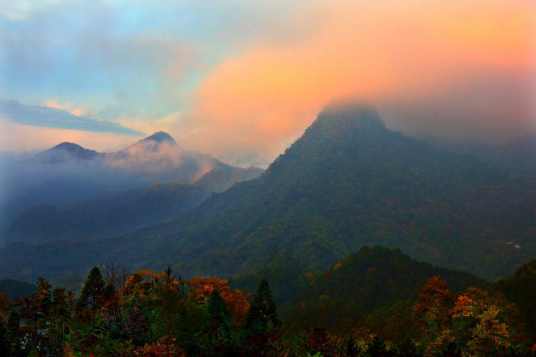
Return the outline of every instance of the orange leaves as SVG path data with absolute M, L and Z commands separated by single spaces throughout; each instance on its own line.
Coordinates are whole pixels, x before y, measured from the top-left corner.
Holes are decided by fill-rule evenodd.
M 179 283 L 176 279 L 166 275 L 166 272 L 156 273 L 150 270 L 141 270 L 136 272 L 132 275 L 127 277 L 123 291 L 124 294 L 129 294 L 135 291 L 137 294 L 144 295 L 151 289 L 160 284 L 166 284 L 168 289 L 174 289 L 178 287 Z
M 434 277 L 429 280 L 419 297 L 418 303 L 415 305 L 414 312 L 421 322 L 423 331 L 430 339 L 426 352 L 432 354 L 441 350 L 450 341 L 464 341 L 464 355 L 487 355 L 496 348 L 509 346 L 510 333 L 509 328 L 505 321 L 504 311 L 510 308 L 501 297 L 491 296 L 484 290 L 476 288 L 469 288 L 454 300 L 445 282 L 439 277 Z
M 419 296 L 418 301 L 414 308 L 414 314 L 419 317 L 420 321 L 426 326 L 434 326 L 437 330 L 441 330 L 450 322 L 450 311 L 453 299 L 452 294 L 451 294 L 445 281 L 440 276 L 434 276 L 428 280 L 426 285 Z M 426 332 L 430 332 L 429 328 L 425 328 Z
M 241 290 L 237 289 L 233 291 L 227 285 L 228 281 L 206 276 L 205 278 L 194 278 L 184 282 L 185 284 L 191 288 L 189 296 L 192 299 L 201 304 L 205 304 L 213 290 L 217 289 L 224 300 L 231 314 L 233 322 L 236 325 L 240 324 L 244 319 L 249 309 L 249 303 Z
M 469 297 L 465 295 L 460 295 L 457 300 L 454 307 L 453 312 L 453 316 L 454 318 L 461 317 L 469 317 L 473 316 L 472 307 L 473 303 L 474 305 L 474 300 L 473 300 Z
M 230 292 L 230 288 L 225 285 L 229 282 L 226 280 L 221 280 L 216 278 L 210 277 L 206 277 L 202 278 L 195 278 L 185 281 L 186 285 L 192 288 L 190 292 L 192 298 L 196 301 L 202 304 L 206 303 L 212 291 L 213 291 L 216 287 L 222 296 L 222 297 Z

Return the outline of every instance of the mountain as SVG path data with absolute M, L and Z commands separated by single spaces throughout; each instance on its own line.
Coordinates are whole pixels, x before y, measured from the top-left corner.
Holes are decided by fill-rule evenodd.
M 361 313 L 369 313 L 378 308 L 389 306 L 399 300 L 414 300 L 428 279 L 434 276 L 442 276 L 454 293 L 460 293 L 468 287 L 482 287 L 488 285 L 486 281 L 478 278 L 471 273 L 434 266 L 429 263 L 418 261 L 403 253 L 397 248 L 392 249 L 380 246 L 364 246 L 358 252 L 350 254 L 326 270 L 307 271 L 289 254 L 280 254 L 276 260 L 247 273 L 237 276 L 230 280 L 231 285 L 244 291 L 254 291 L 259 280 L 267 279 L 273 292 L 275 301 L 283 306 L 294 306 L 305 301 L 321 300 L 320 296 L 326 296 L 335 301 L 345 304 L 351 303 L 360 306 Z
M 329 266 L 364 245 L 378 244 L 399 248 L 416 258 L 452 268 L 466 269 L 490 279 L 509 272 L 534 253 L 532 208 L 535 188 L 528 182 L 473 158 L 447 153 L 388 129 L 373 110 L 359 107 L 325 109 L 304 135 L 273 163 L 259 179 L 236 185 L 222 194 L 213 196 L 197 209 L 166 227 L 143 233 L 161 237 L 159 245 L 168 246 L 170 253 L 179 246 L 184 253 L 166 257 L 165 261 L 177 263 L 177 268 L 198 274 L 231 276 L 268 261 L 281 250 L 290 250 L 311 269 Z M 138 241 L 138 235 L 127 238 Z M 514 249 L 516 243 L 523 249 Z
M 32 158 L 15 162 L 2 162 L 2 169 L 9 173 L 3 177 L 3 192 L 0 198 L 0 215 L 3 219 L 0 223 L 0 230 L 5 228 L 27 210 L 38 205 L 51 205 L 59 208 L 86 200 L 101 198 L 129 190 L 142 189 L 156 183 L 192 183 L 214 168 L 231 168 L 210 155 L 181 149 L 168 133 L 158 132 L 120 151 L 111 153 L 99 153 L 72 143 L 63 143 L 37 154 Z
M 242 168 L 228 166 L 226 167 L 217 167 L 208 172 L 195 182 L 195 184 L 212 192 L 222 192 L 233 186 L 236 183 L 250 180 L 258 178 L 265 170 L 256 167 Z
M 469 273 L 435 266 L 412 259 L 397 249 L 376 246 L 362 248 L 356 253 L 352 253 L 328 270 L 303 274 L 300 278 L 299 291 L 291 300 L 281 304 L 281 314 L 296 323 L 300 322 L 304 326 L 317 326 L 331 329 L 350 319 L 354 322 L 377 309 L 389 307 L 400 301 L 410 301 L 414 303 L 429 279 L 435 276 L 440 276 L 446 281 L 452 293 L 459 294 L 469 287 L 485 287 L 487 282 Z M 279 286 L 278 281 L 270 281 L 271 286 Z M 238 287 L 248 291 L 247 287 L 238 283 Z
M 516 304 L 519 309 L 519 313 L 517 317 L 517 322 L 523 325 L 527 332 L 536 338 L 536 259 L 533 259 L 515 271 L 514 275 L 506 279 L 500 280 L 491 286 L 491 291 L 503 293 L 508 301 Z
M 66 142 L 59 144 L 48 150 L 38 153 L 32 160 L 39 163 L 56 164 L 63 163 L 67 161 L 96 160 L 94 159 L 104 158 L 104 155 L 93 150 L 86 149 L 79 145 L 73 143 Z
M 159 153 L 163 152 L 166 154 L 173 154 L 178 156 L 182 156 L 184 152 L 170 135 L 161 131 L 153 134 L 124 149 L 114 153 L 107 154 L 108 159 L 124 159 L 137 157 L 139 158 L 150 153 Z
M 21 242 L 32 245 L 49 243 L 58 240 L 67 240 L 71 241 L 97 238 L 112 237 L 131 232 L 143 227 L 175 217 L 196 207 L 213 192 L 221 192 L 238 182 L 256 178 L 264 171 L 256 168 L 245 169 L 228 166 L 221 166 L 210 171 L 194 184 L 155 184 L 145 189 L 131 190 L 99 199 L 86 201 L 64 207 L 56 207 L 49 205 L 43 205 L 32 208 L 26 211 L 7 228 L 3 235 L 6 242 Z
M 0 293 L 6 293 L 10 299 L 15 299 L 24 297 L 29 295 L 33 293 L 37 290 L 37 286 L 33 284 L 25 282 L 18 281 L 10 279 L 4 279 L 0 281 Z
M 210 191 L 188 184 L 156 184 L 148 188 L 128 191 L 97 200 L 88 201 L 62 208 L 45 205 L 32 208 L 23 213 L 7 230 L 4 235 L 8 242 L 23 242 L 31 245 L 48 243 L 58 240 L 68 240 L 72 241 L 108 237 L 112 237 L 134 231 L 139 228 L 175 217 L 197 206 L 210 195 Z
M 327 107 L 304 134 L 257 179 L 237 184 L 222 193 L 213 195 L 197 208 L 171 221 L 144 229 L 123 237 L 107 240 L 43 246 L 25 253 L 23 248 L 13 247 L 0 252 L 0 266 L 6 274 L 19 274 L 22 270 L 41 271 L 57 276 L 101 262 L 115 260 L 134 268 L 141 267 L 160 270 L 169 265 L 184 275 L 231 277 L 270 263 L 279 253 L 289 251 L 306 270 L 325 269 L 365 245 L 380 245 L 399 248 L 414 258 L 450 268 L 466 270 L 489 279 L 507 275 L 523 262 L 536 255 L 533 208 L 536 188 L 531 181 L 468 156 L 444 152 L 388 129 L 373 109 L 360 106 Z M 66 257 L 60 262 L 49 262 L 54 257 Z
M 162 131 L 158 131 L 160 132 L 156 132 L 148 137 L 141 140 L 140 142 L 155 142 L 160 144 L 164 143 L 168 143 L 172 145 L 177 145 L 176 141 L 175 141 L 171 135 Z

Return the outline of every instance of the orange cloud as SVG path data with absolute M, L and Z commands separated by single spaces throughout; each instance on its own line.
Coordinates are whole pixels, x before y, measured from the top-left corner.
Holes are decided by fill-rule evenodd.
M 493 112 L 496 105 L 511 108 L 528 106 L 534 91 L 527 87 L 519 91 L 520 96 L 508 96 L 508 102 L 486 103 L 486 99 L 500 98 L 503 80 L 514 78 L 522 82 L 509 83 L 515 87 L 525 86 L 535 80 L 534 27 L 536 4 L 528 1 L 355 1 L 351 2 L 310 2 L 296 18 L 296 22 L 306 22 L 312 30 L 298 42 L 293 35 L 286 41 L 248 44 L 242 54 L 222 62 L 202 84 L 197 92 L 193 108 L 175 131 L 187 147 L 210 152 L 226 160 L 238 162 L 251 160 L 251 153 L 257 153 L 259 162 L 269 162 L 310 125 L 316 114 L 326 103 L 336 98 L 352 96 L 380 104 L 402 102 L 418 106 L 420 101 L 435 101 L 434 95 L 449 91 L 456 93 L 462 86 L 469 96 L 481 93 L 479 101 L 485 112 Z M 481 83 L 492 83 L 500 95 L 492 95 Z M 461 111 L 460 115 L 473 115 L 474 111 Z M 522 117 L 520 126 L 526 126 L 528 118 Z M 529 110 L 516 115 L 525 116 L 535 112 Z

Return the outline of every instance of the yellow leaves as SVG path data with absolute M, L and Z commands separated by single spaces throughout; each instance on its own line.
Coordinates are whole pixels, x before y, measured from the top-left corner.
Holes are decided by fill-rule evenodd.
M 472 353 L 479 355 L 485 347 L 490 345 L 501 346 L 509 346 L 509 336 L 508 327 L 506 324 L 499 321 L 499 316 L 500 310 L 496 305 L 491 305 L 478 316 L 478 322 L 471 332 L 472 339 L 469 341 L 468 346 Z
M 335 271 L 339 269 L 339 268 L 343 266 L 342 265 L 341 263 L 337 263 L 333 268 L 332 270 Z

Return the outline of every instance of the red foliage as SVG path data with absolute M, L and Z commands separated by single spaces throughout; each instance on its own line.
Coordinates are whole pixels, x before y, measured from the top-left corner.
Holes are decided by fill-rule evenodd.
M 445 281 L 440 276 L 434 276 L 428 280 L 426 285 L 419 296 L 418 301 L 414 309 L 414 314 L 420 318 L 421 322 L 434 323 L 436 327 L 440 330 L 447 325 L 450 319 L 450 310 L 453 303 L 453 297 L 449 290 Z
M 193 299 L 201 304 L 205 304 L 213 290 L 217 288 L 224 301 L 225 301 L 231 315 L 233 323 L 236 325 L 240 325 L 246 316 L 249 309 L 249 303 L 241 290 L 237 289 L 233 291 L 227 285 L 228 281 L 210 277 L 204 278 L 195 278 L 185 281 L 185 284 L 191 288 L 189 298 Z

